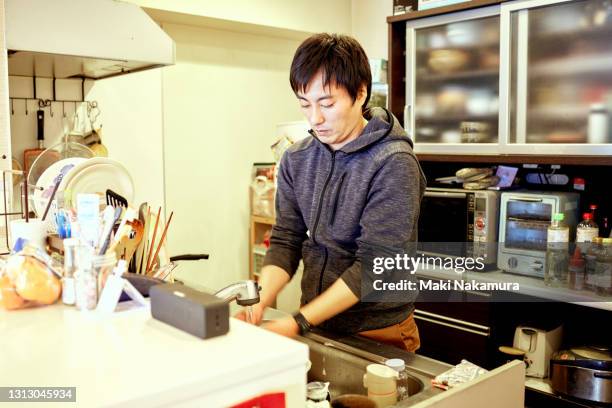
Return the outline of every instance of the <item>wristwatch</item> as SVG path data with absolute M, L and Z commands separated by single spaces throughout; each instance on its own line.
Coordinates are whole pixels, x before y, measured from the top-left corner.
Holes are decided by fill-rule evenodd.
M 297 324 L 299 329 L 299 335 L 303 335 L 311 331 L 312 327 L 312 326 L 304 316 L 299 312 L 298 312 L 293 315 L 293 317 Z

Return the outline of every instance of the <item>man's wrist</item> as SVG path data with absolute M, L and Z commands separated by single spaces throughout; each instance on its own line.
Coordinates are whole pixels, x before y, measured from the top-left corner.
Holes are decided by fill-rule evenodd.
M 293 318 L 297 324 L 298 328 L 298 334 L 303 335 L 307 333 L 311 330 L 313 326 L 311 324 L 304 316 L 301 312 L 298 312 L 293 315 Z

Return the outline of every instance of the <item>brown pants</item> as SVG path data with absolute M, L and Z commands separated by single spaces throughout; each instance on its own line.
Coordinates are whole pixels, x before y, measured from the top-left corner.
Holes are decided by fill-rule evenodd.
M 414 353 L 420 346 L 419 332 L 414 319 L 413 313 L 411 313 L 406 320 L 399 323 L 384 328 L 360 332 L 358 334 L 362 336 L 376 341 L 394 346 Z

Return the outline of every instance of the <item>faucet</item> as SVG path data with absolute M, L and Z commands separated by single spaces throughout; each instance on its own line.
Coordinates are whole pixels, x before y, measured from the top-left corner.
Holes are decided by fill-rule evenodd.
M 213 294 L 229 303 L 235 299 L 238 305 L 245 306 L 253 305 L 260 302 L 259 292 L 261 288 L 254 280 L 243 280 L 228 286 Z

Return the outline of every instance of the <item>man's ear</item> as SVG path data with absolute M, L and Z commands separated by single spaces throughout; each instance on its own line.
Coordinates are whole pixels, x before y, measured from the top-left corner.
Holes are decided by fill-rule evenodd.
M 362 84 L 359 89 L 358 93 L 357 94 L 356 102 L 363 108 L 367 95 L 367 88 L 365 84 Z

